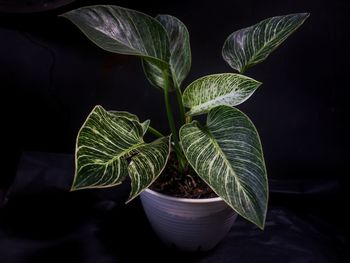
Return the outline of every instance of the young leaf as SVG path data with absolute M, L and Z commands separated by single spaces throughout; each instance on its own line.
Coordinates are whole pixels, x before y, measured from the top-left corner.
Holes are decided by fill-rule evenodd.
M 143 13 L 136 11 L 116 6 L 108 5 L 97 5 L 79 8 L 68 12 L 62 15 L 72 22 L 93 42 L 101 48 L 111 52 L 122 54 L 139 56 L 153 65 L 157 71 L 170 70 L 169 61 L 170 57 L 169 44 L 167 33 L 162 25 L 155 19 Z M 150 82 L 153 84 L 158 84 L 160 83 Z
M 180 130 L 180 137 L 182 146 L 185 154 L 190 164 L 204 181 L 237 212 L 246 219 L 254 223 L 262 229 L 264 226 L 267 208 L 268 194 L 268 186 L 266 170 L 260 140 L 257 132 L 254 126 L 247 116 L 237 109 L 227 106 L 218 106 L 210 111 L 208 115 L 206 127 L 201 126 L 198 122 L 194 121 L 192 123 L 184 125 Z
M 272 17 L 262 21 L 255 25 L 237 31 L 231 34 L 226 40 L 223 47 L 222 54 L 225 61 L 233 68 L 242 73 L 247 69 L 261 62 L 267 58 L 271 52 L 277 48 L 284 40 L 302 25 L 309 15 L 308 13 L 299 13 L 289 15 Z
M 94 188 L 109 187 L 120 184 L 126 177 L 129 170 L 132 181 L 132 193 L 130 198 L 134 198 L 144 189 L 157 178 L 166 164 L 170 151 L 170 141 L 169 137 L 164 137 L 148 144 L 143 141 L 144 129 L 148 126 L 149 122 L 140 123 L 135 115 L 125 112 L 107 112 L 100 106 L 96 106 L 90 114 L 80 130 L 77 138 L 75 159 L 76 163 L 76 170 L 72 190 L 88 188 Z M 142 165 L 140 169 L 140 160 L 142 160 Z M 127 163 L 131 159 L 130 165 Z
M 183 94 L 183 100 L 184 106 L 190 108 L 190 111 L 186 115 L 197 115 L 208 112 L 211 109 L 217 106 L 222 105 L 234 106 L 240 104 L 249 98 L 261 84 L 260 82 L 242 75 L 229 73 L 209 75 L 196 80 L 186 88 Z

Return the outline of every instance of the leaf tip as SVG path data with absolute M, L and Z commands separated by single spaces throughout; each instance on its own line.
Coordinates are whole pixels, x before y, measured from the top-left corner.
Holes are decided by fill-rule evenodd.
M 303 13 L 299 13 L 300 16 L 302 21 L 301 24 L 302 24 L 309 18 L 310 14 L 309 12 L 305 12 Z
M 255 80 L 256 82 L 256 88 L 260 87 L 263 83 L 263 82 Z
M 255 224 L 257 225 L 259 229 L 263 231 L 265 228 L 265 220 L 262 220 L 264 221 L 257 223 L 259 224 Z
M 125 201 L 125 205 L 129 204 L 135 197 L 130 197 Z
M 74 11 L 69 11 L 58 15 L 58 17 L 62 17 L 70 20 L 69 14 Z
M 128 198 L 125 202 L 126 206 L 128 204 L 138 196 L 144 191 L 144 189 L 139 192 L 140 193 L 134 192 L 130 192 L 130 194 Z

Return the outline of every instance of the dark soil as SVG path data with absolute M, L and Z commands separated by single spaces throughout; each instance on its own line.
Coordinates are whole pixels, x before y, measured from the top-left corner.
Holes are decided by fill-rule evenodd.
M 152 185 L 150 188 L 155 191 L 168 195 L 176 197 L 188 198 L 192 198 L 196 199 L 218 197 L 207 184 L 197 175 L 193 169 L 189 166 L 183 174 L 178 173 L 178 163 L 174 153 L 172 153 L 169 158 L 168 164 L 167 166 L 159 177 Z

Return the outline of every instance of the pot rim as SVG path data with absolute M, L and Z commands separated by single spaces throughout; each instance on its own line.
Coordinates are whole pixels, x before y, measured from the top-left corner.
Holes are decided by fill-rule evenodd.
M 173 201 L 188 203 L 209 203 L 220 202 L 224 200 L 221 197 L 205 198 L 200 199 L 186 198 L 175 197 L 163 194 L 147 188 L 144 191 L 154 195 L 162 198 L 165 199 Z

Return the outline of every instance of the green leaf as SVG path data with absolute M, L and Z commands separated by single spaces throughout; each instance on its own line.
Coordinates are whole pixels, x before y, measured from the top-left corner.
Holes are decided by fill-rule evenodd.
M 93 42 L 102 49 L 115 53 L 138 56 L 142 57 L 146 61 L 152 64 L 153 70 L 158 73 L 164 70 L 169 71 L 170 69 L 169 63 L 170 58 L 169 41 L 167 33 L 162 25 L 155 19 L 143 13 L 136 11 L 116 6 L 108 5 L 97 5 L 93 6 L 84 7 L 67 12 L 63 16 L 72 22 Z M 162 88 L 162 82 L 153 80 L 152 74 L 152 70 L 148 69 L 148 77 L 152 84 L 156 85 Z
M 150 120 L 146 120 L 145 122 L 141 123 L 141 125 L 143 129 L 143 135 L 145 135 L 145 133 L 146 133 L 148 129 L 150 124 Z
M 144 189 L 150 186 L 156 179 L 161 173 L 164 168 L 170 153 L 170 137 L 162 137 L 153 142 L 149 144 L 146 144 L 138 148 L 138 154 L 134 155 L 131 159 L 128 169 L 130 175 L 131 181 L 131 191 L 129 199 L 127 202 L 131 201 L 134 198 Z
M 185 154 L 189 162 L 201 178 L 224 200 L 236 211 L 242 216 L 263 229 L 264 226 L 267 208 L 268 196 L 268 184 L 266 171 L 261 143 L 257 132 L 253 124 L 246 115 L 237 109 L 227 106 L 218 106 L 210 111 L 208 115 L 206 127 L 201 126 L 198 122 L 194 121 L 192 123 L 184 125 L 180 130 L 180 137 L 182 146 Z
M 242 73 L 247 69 L 265 60 L 273 50 L 274 50 L 290 35 L 299 28 L 308 17 L 309 13 L 299 13 L 282 16 L 273 17 L 262 21 L 257 24 L 237 31 L 231 34 L 226 40 L 223 47 L 222 54 L 225 61 L 233 68 Z
M 197 115 L 208 112 L 211 109 L 217 106 L 222 105 L 234 106 L 240 104 L 249 98 L 261 84 L 260 82 L 242 75 L 229 73 L 209 75 L 196 80 L 186 88 L 183 94 L 183 102 L 185 107 L 190 108 L 190 110 L 186 115 Z
M 169 91 L 175 90 L 174 89 L 173 80 L 169 64 L 165 67 L 161 65 L 158 65 L 158 61 L 155 61 L 145 58 L 143 59 L 142 60 L 142 65 L 145 75 L 148 80 L 153 86 L 158 87 L 162 89 L 164 89 L 165 81 L 165 77 L 166 75 L 169 79 L 169 83 L 168 81 L 169 87 Z
M 169 44 L 170 52 L 170 64 L 173 78 L 176 82 L 176 85 L 179 87 L 188 74 L 190 70 L 191 66 L 191 53 L 189 33 L 185 25 L 177 18 L 173 16 L 169 15 L 158 15 L 156 18 L 164 27 L 168 35 L 170 46 Z
M 155 62 L 148 59 L 143 59 L 142 62 L 145 74 L 147 78 L 152 85 L 164 88 L 164 72 L 169 78 L 169 91 L 174 90 L 174 86 L 180 87 L 181 84 L 187 75 L 190 69 L 191 65 L 191 54 L 189 38 L 189 34 L 184 24 L 178 19 L 172 16 L 168 15 L 158 15 L 156 18 L 163 26 L 165 29 L 169 40 L 170 56 L 169 61 L 170 67 L 165 69 L 155 64 Z
M 140 122 L 138 117 L 135 115 L 131 113 L 124 111 L 107 111 L 110 113 L 116 117 L 116 118 L 123 117 L 127 118 L 133 121 Z M 141 123 L 141 124 L 143 131 L 143 136 L 146 133 L 148 128 L 150 124 L 150 120 L 146 120 L 145 122 Z
M 130 113 L 126 111 L 114 111 L 112 110 L 107 112 L 111 113 L 114 117 L 118 118 L 119 117 L 124 117 L 133 121 L 140 122 L 139 118 L 134 114 Z
M 170 151 L 170 141 L 169 137 L 164 137 L 148 144 L 144 142 L 142 137 L 149 122 L 140 123 L 135 115 L 125 112 L 110 112 L 106 111 L 100 106 L 96 106 L 92 111 L 81 128 L 78 135 L 76 145 L 76 170 L 72 190 L 91 188 L 111 187 L 120 184 L 126 177 L 129 171 L 132 182 L 132 192 L 130 196 L 131 199 L 138 195 L 141 191 L 149 186 L 159 175 L 166 164 Z M 140 166 L 140 159 L 142 163 Z

